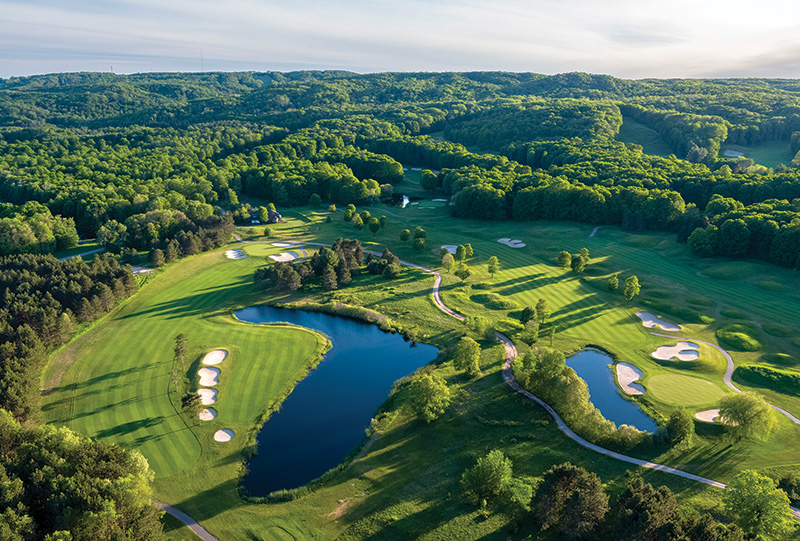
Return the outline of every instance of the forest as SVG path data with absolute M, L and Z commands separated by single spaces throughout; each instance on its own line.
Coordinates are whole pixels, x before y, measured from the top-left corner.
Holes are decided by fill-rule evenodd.
M 76 73 L 0 79 L 0 365 L 0 407 L 11 413 L 3 428 L 36 445 L 55 437 L 68 441 L 70 436 L 26 432 L 13 423 L 36 420 L 39 409 L 39 378 L 49 352 L 138 290 L 128 261 L 144 253 L 153 267 L 227 243 L 236 224 L 250 223 L 251 215 L 269 202 L 281 209 L 301 205 L 369 205 L 404 192 L 404 167 L 426 168 L 422 185 L 434 197 L 450 198 L 454 218 L 500 221 L 570 220 L 598 225 L 617 224 L 628 230 L 669 231 L 701 257 L 753 258 L 800 270 L 800 81 L 762 79 L 628 80 L 582 73 L 552 75 L 500 72 L 359 74 L 343 71 L 110 74 Z M 258 278 L 293 291 L 306 279 L 346 282 L 362 270 L 391 277 L 400 272 L 394 254 L 363 260 L 360 246 L 347 241 L 300 266 L 276 265 Z M 771 167 L 722 151 L 725 145 L 756 145 L 780 141 L 795 158 Z M 621 141 L 620 128 L 633 121 L 652 131 L 672 152 L 664 157 L 646 153 L 642 144 Z M 60 261 L 51 254 L 74 248 L 84 239 L 96 239 L 108 253 L 88 261 Z M 20 518 L 20 538 L 33 538 L 58 526 L 25 526 Z M 383 227 L 377 217 L 357 216 L 364 225 Z M 20 498 L 20 504 L 38 517 L 44 512 Z

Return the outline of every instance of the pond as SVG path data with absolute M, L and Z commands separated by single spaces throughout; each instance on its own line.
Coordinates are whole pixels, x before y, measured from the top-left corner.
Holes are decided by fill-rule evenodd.
M 615 382 L 611 367 L 613 360 L 609 355 L 599 349 L 587 348 L 582 350 L 575 355 L 566 359 L 566 364 L 572 368 L 588 385 L 591 401 L 604 417 L 618 425 L 627 424 L 648 432 L 654 432 L 657 427 L 655 421 L 643 413 L 638 405 L 623 398 Z
M 365 431 L 379 406 L 386 400 L 394 382 L 433 360 L 439 352 L 435 347 L 406 341 L 401 335 L 382 332 L 378 327 L 351 319 L 320 313 L 261 306 L 248 308 L 235 312 L 236 317 L 243 321 L 255 323 L 287 322 L 322 332 L 330 338 L 333 346 L 322 362 L 301 381 L 283 403 L 280 410 L 270 417 L 257 436 L 258 454 L 251 458 L 243 483 L 252 496 L 264 496 L 275 490 L 295 488 L 306 484 L 339 464 L 365 437 Z

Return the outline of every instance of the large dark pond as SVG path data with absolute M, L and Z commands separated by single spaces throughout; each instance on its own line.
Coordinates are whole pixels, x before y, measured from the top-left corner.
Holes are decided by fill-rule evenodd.
M 657 427 L 655 421 L 643 413 L 638 405 L 623 398 L 616 384 L 610 365 L 614 364 L 613 359 L 605 353 L 599 350 L 591 348 L 585 348 L 575 355 L 566 359 L 566 364 L 575 370 L 578 376 L 585 380 L 589 389 L 590 399 L 597 409 L 608 419 L 618 425 L 627 424 L 648 432 L 654 432 Z
M 324 359 L 294 390 L 284 402 L 279 412 L 272 415 L 258 434 L 258 454 L 252 458 L 243 481 L 251 496 L 264 496 L 275 490 L 294 488 L 306 484 L 340 463 L 365 437 L 365 429 L 379 406 L 385 401 L 394 382 L 433 360 L 439 352 L 436 347 L 420 344 L 414 347 L 400 335 L 384 333 L 376 326 L 345 318 L 319 313 L 260 306 L 243 309 L 234 314 L 241 320 L 254 323 L 287 322 L 322 332 L 330 338 L 333 346 Z

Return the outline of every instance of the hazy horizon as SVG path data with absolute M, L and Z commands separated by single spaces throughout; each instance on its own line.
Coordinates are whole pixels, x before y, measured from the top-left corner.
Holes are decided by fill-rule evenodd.
M 0 78 L 48 73 L 94 71 L 120 73 L 226 71 L 288 71 L 310 69 L 346 70 L 361 73 L 383 72 L 494 71 L 531 72 L 547 74 L 580 71 L 628 78 L 721 77 L 800 77 L 800 8 L 782 1 L 766 0 L 751 12 L 752 3 L 712 0 L 698 4 L 684 0 L 664 2 L 620 0 L 599 3 L 588 0 L 509 0 L 498 7 L 485 0 L 395 0 L 322 2 L 318 0 L 298 0 L 290 6 L 273 0 L 234 0 L 223 5 L 205 0 L 158 2 L 151 0 L 122 0 L 102 3 L 80 0 L 65 5 L 54 0 L 0 0 L 4 15 L 0 27 Z

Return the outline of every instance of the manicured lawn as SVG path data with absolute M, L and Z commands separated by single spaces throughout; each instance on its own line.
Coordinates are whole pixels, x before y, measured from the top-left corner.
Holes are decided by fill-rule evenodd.
M 731 150 L 743 153 L 745 157 L 753 159 L 758 164 L 768 167 L 774 168 L 782 164 L 789 165 L 795 155 L 791 151 L 789 141 L 768 141 L 760 144 L 748 146 L 725 144 L 720 149 L 720 157 L 723 158 L 725 150 Z
M 700 362 L 658 362 L 649 355 L 660 345 L 674 344 L 675 340 L 652 336 L 634 314 L 652 300 L 716 318 L 712 325 L 694 324 L 662 310 L 650 310 L 684 327 L 679 335 L 715 341 L 714 330 L 730 320 L 721 311 L 762 323 L 783 323 L 800 313 L 800 297 L 759 286 L 764 279 L 786 284 L 797 278 L 777 268 L 757 277 L 746 275 L 721 280 L 705 274 L 721 261 L 696 259 L 669 235 L 633 234 L 605 226 L 591 239 L 589 225 L 540 223 L 492 223 L 451 219 L 448 206 L 402 212 L 382 205 L 371 212 L 389 217 L 387 227 L 375 234 L 356 230 L 336 212 L 326 224 L 327 210 L 299 208 L 283 213 L 289 221 L 271 227 L 274 237 L 265 242 L 231 245 L 253 255 L 245 260 L 226 260 L 221 251 L 189 258 L 152 277 L 141 292 L 54 356 L 45 379 L 47 418 L 100 438 L 142 451 L 156 471 L 156 496 L 190 514 L 221 539 L 324 538 L 508 538 L 507 519 L 497 513 L 484 520 L 458 496 L 459 475 L 489 450 L 499 448 L 512 458 L 516 474 L 535 478 L 554 465 L 567 461 L 595 470 L 613 495 L 621 489 L 630 466 L 584 449 L 562 435 L 544 411 L 502 386 L 500 348 L 486 343 L 481 377 L 470 382 L 445 362 L 436 369 L 447 378 L 456 399 L 443 418 L 429 425 L 414 421 L 403 406 L 402 392 L 384 407 L 394 419 L 383 432 L 372 437 L 355 462 L 321 488 L 294 502 L 264 505 L 244 503 L 236 489 L 257 417 L 298 378 L 319 345 L 315 335 L 297 329 L 254 326 L 233 321 L 227 308 L 260 302 L 327 301 L 333 297 L 316 288 L 289 295 L 255 289 L 251 274 L 270 254 L 290 250 L 270 246 L 276 240 L 331 242 L 338 236 L 360 238 L 367 248 L 380 251 L 387 245 L 404 260 L 432 267 L 440 265 L 439 245 L 472 243 L 476 255 L 468 262 L 474 274 L 465 285 L 452 275 L 444 275 L 443 300 L 465 314 L 488 316 L 514 335 L 516 310 L 490 310 L 469 300 L 476 292 L 493 292 L 526 307 L 545 297 L 554 312 L 544 327 L 556 325 L 553 346 L 568 352 L 594 343 L 641 367 L 649 380 L 666 381 L 667 405 L 654 394 L 649 406 L 667 416 L 688 384 L 720 390 L 725 361 L 711 348 L 702 347 Z M 396 281 L 362 274 L 336 297 L 384 313 L 426 341 L 445 349 L 453 345 L 466 329 L 434 307 L 430 294 L 433 278 L 421 272 L 408 270 Z M 797 465 L 798 429 L 782 417 L 778 432 L 766 443 L 729 445 L 715 425 L 701 429 L 695 447 L 681 453 L 659 448 L 651 458 L 726 482 L 743 468 Z M 173 339 L 178 332 L 187 332 L 192 352 L 186 372 L 193 377 L 205 352 L 222 346 L 231 354 L 221 365 L 217 420 L 198 426 L 182 421 L 169 390 Z M 650 470 L 641 471 L 647 481 L 670 486 L 685 503 L 700 511 L 713 510 L 719 505 L 719 492 L 706 486 Z M 642 295 L 628 306 L 619 292 L 609 294 L 604 285 L 611 273 L 640 276 Z M 562 248 L 574 253 L 586 246 L 593 258 L 583 277 L 555 266 L 553 259 Z M 418 254 L 399 240 L 399 231 L 419 225 L 427 229 L 427 250 Z M 768 352 L 800 354 L 792 336 L 769 338 Z M 800 399 L 762 390 L 769 400 L 800 414 Z M 216 428 L 234 428 L 238 436 L 224 446 L 211 441 Z M 502 270 L 492 278 L 484 268 L 490 255 L 499 257 Z M 528 246 L 516 250 L 495 241 L 503 236 L 521 240 Z M 761 354 L 736 354 L 737 363 L 757 360 Z M 259 231 L 243 229 L 254 240 L 264 240 Z M 472 288 L 477 281 L 490 284 L 489 289 Z
M 703 379 L 675 374 L 660 374 L 649 378 L 646 382 L 646 389 L 656 400 L 679 406 L 697 406 L 706 404 L 713 405 L 726 393 L 723 389 L 711 382 Z
M 652 155 L 666 157 L 674 153 L 670 146 L 665 142 L 657 132 L 629 117 L 623 117 L 623 121 L 617 139 L 623 142 L 641 145 L 644 153 Z

